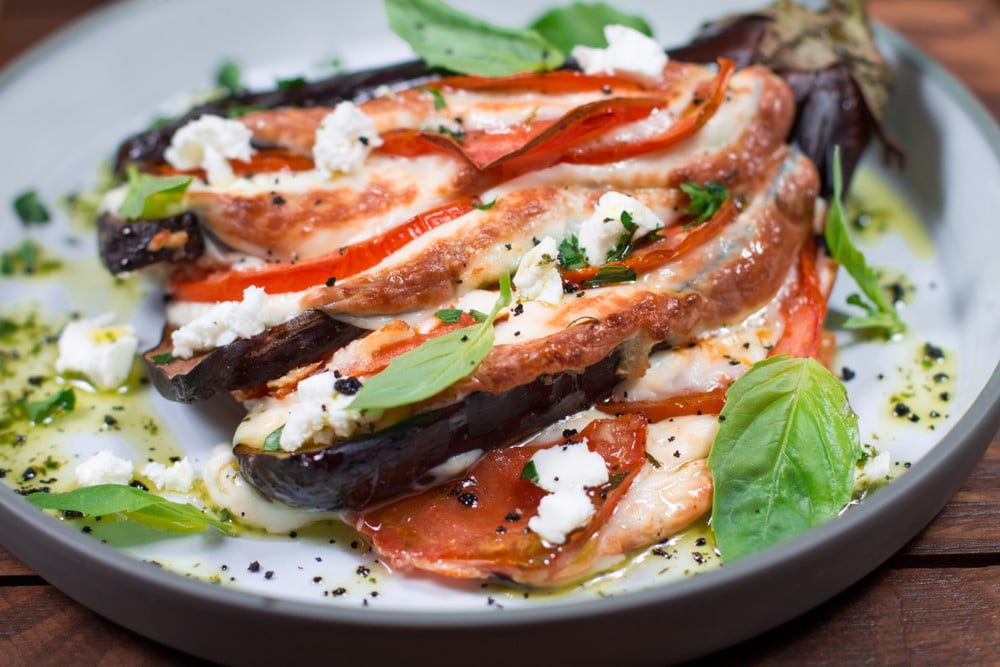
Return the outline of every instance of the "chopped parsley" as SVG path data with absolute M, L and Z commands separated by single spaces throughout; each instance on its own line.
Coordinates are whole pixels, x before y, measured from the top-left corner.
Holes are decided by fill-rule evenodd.
M 13 206 L 21 222 L 26 225 L 37 224 L 48 222 L 50 218 L 49 212 L 38 196 L 37 191 L 31 190 L 21 194 L 14 199 Z
M 699 225 L 713 217 L 728 199 L 730 195 L 728 188 L 718 182 L 710 182 L 702 186 L 694 182 L 688 182 L 680 185 L 680 189 L 689 196 L 690 202 L 686 213 L 696 217 L 685 226 L 687 227 Z

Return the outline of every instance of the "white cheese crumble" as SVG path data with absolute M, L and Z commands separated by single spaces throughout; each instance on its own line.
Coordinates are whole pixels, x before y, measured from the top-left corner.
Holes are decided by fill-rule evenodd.
M 170 145 L 164 153 L 165 160 L 174 167 L 181 170 L 204 169 L 209 184 L 215 186 L 227 185 L 235 180 L 234 172 L 228 160 L 232 159 L 246 161 L 250 160 L 254 152 L 251 143 L 252 131 L 237 120 L 211 115 L 205 115 L 184 125 L 174 133 Z
M 262 332 L 267 328 L 287 321 L 299 314 L 298 295 L 277 295 L 269 297 L 262 288 L 252 286 L 245 289 L 242 301 L 219 302 L 171 334 L 174 356 L 185 359 L 193 357 L 197 353 L 226 345 L 240 338 L 249 338 Z
M 128 484 L 132 481 L 134 467 L 131 461 L 118 457 L 109 450 L 100 450 L 89 459 L 76 467 L 75 472 L 78 485 L 82 487 L 103 484 Z
M 316 132 L 313 155 L 317 171 L 327 178 L 337 173 L 352 173 L 361 168 L 371 150 L 383 144 L 373 120 L 352 102 L 346 101 L 339 103 L 332 112 L 323 118 Z
M 540 500 L 538 514 L 529 520 L 528 527 L 548 542 L 554 544 L 563 544 L 568 534 L 583 525 L 595 512 L 592 501 L 586 492 L 586 488 L 602 485 L 609 479 L 606 463 L 601 455 L 588 449 L 586 442 L 557 446 L 537 451 L 531 458 L 538 476 L 537 485 L 550 493 Z
M 117 388 L 126 381 L 130 372 L 138 344 L 134 328 L 131 324 L 125 325 L 112 325 L 116 317 L 114 313 L 106 313 L 98 316 L 69 323 L 60 335 L 58 342 L 59 355 L 56 362 L 56 372 L 61 373 L 73 372 L 83 374 L 97 389 L 110 390 Z
M 169 466 L 153 461 L 142 468 L 141 475 L 149 480 L 156 487 L 161 490 L 182 493 L 190 490 L 197 476 L 194 468 L 186 456 Z
M 213 504 L 228 510 L 240 523 L 260 528 L 270 533 L 282 534 L 326 518 L 334 518 L 334 514 L 294 508 L 264 497 L 246 483 L 239 472 L 236 459 L 228 445 L 220 444 L 214 448 L 204 467 L 203 478 L 205 489 Z
M 630 239 L 640 238 L 654 230 L 663 227 L 663 223 L 654 212 L 637 199 L 619 192 L 611 191 L 602 195 L 592 215 L 581 224 L 578 234 L 579 246 L 583 249 L 588 262 L 591 266 L 598 266 L 606 262 L 608 253 L 614 249 L 621 238 L 627 231 L 622 221 L 624 212 L 636 227 L 631 234 Z
M 330 444 L 335 437 L 347 438 L 356 433 L 361 425 L 374 421 L 381 416 L 381 411 L 360 411 L 347 408 L 354 397 L 337 392 L 335 388 L 336 377 L 333 372 L 328 371 L 310 377 L 299 382 L 297 390 L 297 402 L 291 410 L 280 437 L 280 446 L 285 451 L 294 452 L 309 441 L 322 446 Z
M 573 47 L 571 54 L 586 74 L 615 74 L 634 80 L 643 85 L 652 85 L 661 80 L 668 58 L 662 46 L 649 37 L 638 31 L 623 25 L 609 25 L 604 27 L 604 34 L 608 44 L 607 48 L 595 48 L 583 46 Z
M 888 450 L 876 454 L 874 449 L 866 445 L 865 450 L 868 457 L 864 464 L 855 470 L 854 489 L 857 494 L 883 484 L 891 479 L 891 458 Z
M 563 296 L 562 280 L 558 268 L 558 245 L 554 238 L 546 236 L 539 243 L 523 255 L 518 266 L 513 282 L 519 300 L 529 300 L 546 302 L 552 304 L 559 304 Z

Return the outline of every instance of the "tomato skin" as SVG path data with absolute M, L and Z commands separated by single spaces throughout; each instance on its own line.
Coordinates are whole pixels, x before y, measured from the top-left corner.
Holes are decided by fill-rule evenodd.
M 474 91 L 501 92 L 517 90 L 527 90 L 548 94 L 585 92 L 610 89 L 614 91 L 628 90 L 633 91 L 643 90 L 641 86 L 627 79 L 611 75 L 590 75 L 577 71 L 559 70 L 545 73 L 528 72 L 499 77 L 487 77 L 471 75 L 447 77 L 437 81 L 426 83 L 425 88 Z
M 416 216 L 405 223 L 381 235 L 315 259 L 276 263 L 260 269 L 244 271 L 229 271 L 194 279 L 182 279 L 175 276 L 168 282 L 168 289 L 174 298 L 187 301 L 206 302 L 240 300 L 246 287 L 257 286 L 272 294 L 300 291 L 314 286 L 326 284 L 330 278 L 342 279 L 371 268 L 411 241 L 431 230 L 463 215 L 474 209 L 475 200 L 464 197 Z
M 485 576 L 496 574 L 523 581 L 534 571 L 546 570 L 550 572 L 572 570 L 575 561 L 588 546 L 590 539 L 609 517 L 645 461 L 646 419 L 635 415 L 628 415 L 614 419 L 597 419 L 569 439 L 576 442 L 586 440 L 588 447 L 604 456 L 611 477 L 618 484 L 608 484 L 591 494 L 597 511 L 586 525 L 569 534 L 566 543 L 557 546 L 548 544 L 527 528 L 528 519 L 535 514 L 545 491 L 520 476 L 524 467 L 536 451 L 536 447 L 508 447 L 489 452 L 460 479 L 443 484 L 359 516 L 356 522 L 361 532 L 369 537 L 382 558 L 392 567 L 405 570 L 418 567 L 450 576 Z M 567 441 L 561 440 L 546 446 L 555 447 Z
M 681 416 L 704 415 L 716 415 L 721 413 L 726 401 L 726 388 L 721 387 L 711 391 L 675 396 L 662 399 L 646 401 L 606 401 L 595 406 L 605 414 L 641 414 L 654 423 L 663 420 Z
M 832 356 L 828 345 L 824 348 L 823 323 L 825 319 L 828 307 L 826 296 L 823 292 L 816 264 L 817 258 L 816 244 L 813 240 L 800 251 L 799 282 L 795 291 L 786 298 L 782 304 L 781 309 L 785 322 L 784 333 L 770 352 L 769 356 L 785 354 L 795 357 L 807 357 L 820 358 L 823 351 L 826 356 Z

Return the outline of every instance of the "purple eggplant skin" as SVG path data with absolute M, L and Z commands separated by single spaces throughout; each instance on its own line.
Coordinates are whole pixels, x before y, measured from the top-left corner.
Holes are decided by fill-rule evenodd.
M 798 112 L 788 140 L 797 144 L 819 169 L 823 196 L 828 198 L 833 192 L 833 149 L 840 145 L 843 180 L 848 183 L 863 152 L 874 135 L 882 137 L 891 152 L 896 148 L 882 133 L 878 124 L 867 109 L 864 99 L 847 66 L 840 64 L 814 71 L 774 70 L 792 87 Z M 739 68 L 758 62 L 758 48 L 772 18 L 757 14 L 751 14 L 709 25 L 688 44 L 668 51 L 670 57 L 689 62 L 709 63 L 723 57 L 733 60 Z
M 159 262 L 177 262 L 197 259 L 204 251 L 205 245 L 201 225 L 197 216 L 189 211 L 179 215 L 155 220 L 125 221 L 109 213 L 102 214 L 98 219 L 98 243 L 100 256 L 105 267 L 113 274 L 134 270 Z M 183 232 L 187 237 L 183 245 L 150 250 L 150 244 L 156 235 L 164 232 L 171 233 Z
M 266 497 L 297 507 L 333 511 L 366 509 L 416 491 L 421 483 L 430 483 L 429 471 L 455 455 L 478 449 L 489 450 L 515 443 L 562 418 L 591 406 L 607 394 L 620 378 L 617 371 L 620 355 L 614 354 L 580 372 L 570 371 L 543 377 L 500 394 L 477 392 L 466 397 L 462 402 L 415 416 L 381 431 L 322 448 L 291 453 L 267 452 L 239 443 L 234 449 L 242 477 Z
M 242 339 L 202 355 L 188 359 L 169 359 L 172 346 L 167 331 L 159 346 L 144 353 L 143 357 L 154 385 L 165 398 L 173 401 L 189 403 L 207 400 L 217 392 L 246 389 L 280 376 L 297 367 L 319 360 L 327 354 L 360 336 L 364 330 L 338 320 L 319 310 L 309 310 L 289 321 L 276 326 L 248 339 Z M 162 364 L 155 360 L 162 355 L 168 356 L 168 360 Z
M 375 95 L 375 90 L 382 86 L 399 87 L 411 87 L 440 76 L 440 71 L 429 68 L 423 61 L 417 60 L 381 67 L 341 74 L 319 81 L 294 85 L 263 92 L 244 92 L 233 94 L 195 107 L 164 125 L 141 132 L 128 138 L 119 145 L 114 165 L 115 173 L 124 174 L 128 164 L 151 164 L 163 162 L 163 155 L 175 131 L 187 123 L 204 115 L 217 115 L 226 117 L 245 110 L 266 109 L 288 106 L 302 107 L 331 106 L 343 100 L 363 101 Z

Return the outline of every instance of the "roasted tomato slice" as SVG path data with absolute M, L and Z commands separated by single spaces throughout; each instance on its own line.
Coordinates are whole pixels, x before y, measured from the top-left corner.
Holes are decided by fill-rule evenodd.
M 574 563 L 582 563 L 591 538 L 607 520 L 645 461 L 646 419 L 636 414 L 594 421 L 577 434 L 543 447 L 557 447 L 568 441 L 585 442 L 590 450 L 601 454 L 607 464 L 610 481 L 602 487 L 589 490 L 596 512 L 586 524 L 569 534 L 563 545 L 550 545 L 526 527 L 546 492 L 521 476 L 523 469 L 538 448 L 529 446 L 505 448 L 489 452 L 460 479 L 442 484 L 358 517 L 356 523 L 390 567 L 405 570 L 421 569 L 456 577 L 500 576 L 527 583 L 538 579 L 531 574 L 544 570 L 544 578 L 574 576 Z

